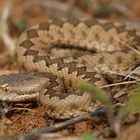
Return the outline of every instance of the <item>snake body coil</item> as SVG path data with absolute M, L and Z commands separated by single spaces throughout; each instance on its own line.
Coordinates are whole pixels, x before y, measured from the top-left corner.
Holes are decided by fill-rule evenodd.
M 134 67 L 134 63 L 136 59 L 136 56 L 134 52 L 132 52 L 130 48 L 134 48 L 135 46 L 139 46 L 140 42 L 138 33 L 133 29 L 121 24 L 115 23 L 109 21 L 91 20 L 87 20 L 63 21 L 54 21 L 44 22 L 37 25 L 31 28 L 26 31 L 20 36 L 17 51 L 17 59 L 20 66 L 28 71 L 35 71 L 39 73 L 44 73 L 46 81 L 43 81 L 43 89 L 39 97 L 41 102 L 45 105 L 47 114 L 52 117 L 59 118 L 63 118 L 63 119 L 77 116 L 86 112 L 96 110 L 101 104 L 97 101 L 93 101 L 93 98 L 88 94 L 79 90 L 75 90 L 75 85 L 80 81 L 87 81 L 96 85 L 101 86 L 105 84 L 104 78 L 99 74 L 99 70 L 104 71 L 112 70 L 121 71 L 130 71 Z M 61 57 L 57 57 L 52 55 L 52 50 L 56 47 L 56 53 L 58 48 L 63 48 L 64 50 L 69 49 L 73 52 L 72 56 L 68 57 L 65 56 Z M 26 93 L 26 97 L 32 97 L 32 94 Z M 26 98 L 23 96 L 22 98 L 18 98 L 18 100 L 23 100 Z M 40 74 L 38 75 L 32 74 L 37 76 L 44 77 Z M 17 100 L 15 98 L 10 100 Z M 74 52 L 71 50 L 75 50 Z

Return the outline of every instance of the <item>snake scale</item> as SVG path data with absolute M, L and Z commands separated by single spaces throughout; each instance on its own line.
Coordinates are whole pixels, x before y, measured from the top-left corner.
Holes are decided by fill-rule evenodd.
M 7 101 L 16 101 L 31 100 L 37 97 L 37 95 L 41 103 L 45 104 L 47 114 L 52 117 L 57 118 L 65 119 L 83 114 L 90 111 L 93 111 L 98 108 L 102 104 L 100 102 L 95 100 L 86 92 L 76 89 L 75 85 L 80 81 L 86 81 L 94 84 L 100 87 L 106 84 L 106 82 L 103 77 L 101 73 L 106 72 L 110 70 L 122 72 L 123 71 L 131 71 L 134 67 L 138 59 L 138 55 L 131 49 L 136 48 L 137 50 L 140 45 L 140 38 L 139 34 L 136 30 L 125 25 L 104 20 L 50 20 L 52 21 L 43 22 L 33 27 L 26 30 L 19 38 L 17 50 L 17 60 L 20 67 L 28 72 L 20 74 L 10 75 L 9 77 L 5 76 L 0 76 L 0 100 Z M 63 51 L 58 52 L 60 48 L 66 53 L 63 57 Z M 61 54 L 62 52 L 62 56 L 58 57 L 54 53 Z M 68 54 L 71 53 L 71 56 Z

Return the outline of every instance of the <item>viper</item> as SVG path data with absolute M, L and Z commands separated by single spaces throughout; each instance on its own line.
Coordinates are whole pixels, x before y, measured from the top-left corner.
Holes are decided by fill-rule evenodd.
M 27 71 L 23 73 L 0 77 L 0 100 L 5 101 L 24 101 L 37 99 L 45 106 L 47 114 L 52 117 L 65 119 L 78 116 L 87 112 L 95 110 L 102 105 L 100 102 L 94 99 L 86 91 L 82 91 L 76 87 L 77 83 L 82 81 L 94 84 L 98 87 L 100 87 L 107 84 L 107 83 L 102 74 L 111 71 L 130 73 L 134 67 L 139 63 L 139 56 L 136 51 L 139 51 L 140 39 L 139 32 L 135 29 L 127 26 L 127 25 L 104 20 L 49 20 L 51 21 L 43 22 L 26 30 L 19 38 L 16 52 L 17 58 L 17 62 L 22 70 Z

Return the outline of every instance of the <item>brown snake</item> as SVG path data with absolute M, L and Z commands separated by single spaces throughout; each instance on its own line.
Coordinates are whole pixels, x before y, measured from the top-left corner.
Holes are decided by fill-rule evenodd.
M 99 86 L 105 85 L 106 83 L 100 72 L 108 72 L 109 70 L 116 71 L 131 71 L 134 67 L 137 62 L 137 54 L 130 49 L 140 45 L 140 37 L 138 33 L 135 29 L 129 28 L 128 26 L 108 21 L 96 20 L 83 20 L 65 21 L 59 21 L 50 21 L 41 23 L 29 29 L 22 34 L 19 39 L 17 50 L 17 60 L 20 67 L 31 73 L 25 73 L 18 75 L 11 75 L 10 77 L 2 76 L 0 78 L 0 100 L 7 101 L 16 101 L 31 100 L 39 96 L 39 100 L 45 105 L 47 114 L 52 117 L 57 118 L 67 118 L 74 117 L 89 111 L 93 111 L 102 105 L 97 101 L 93 101 L 93 98 L 88 94 L 80 90 L 75 89 L 75 85 L 80 81 L 87 81 L 96 85 Z M 66 53 L 63 57 L 63 51 L 58 52 L 60 48 Z M 60 54 L 62 53 L 59 58 L 55 53 Z M 71 56 L 68 54 L 71 53 Z

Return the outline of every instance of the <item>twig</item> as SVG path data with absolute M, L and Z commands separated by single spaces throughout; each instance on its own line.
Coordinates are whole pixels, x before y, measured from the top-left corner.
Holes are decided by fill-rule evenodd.
M 53 132 L 55 132 L 59 130 L 61 130 L 68 127 L 69 126 L 82 121 L 86 120 L 91 117 L 94 116 L 98 116 L 102 115 L 106 113 L 106 112 L 103 108 L 98 110 L 97 111 L 88 113 L 84 115 L 82 115 L 78 117 L 68 120 L 62 123 L 57 124 L 53 126 L 46 128 L 38 129 L 29 134 L 24 134 L 26 135 L 21 136 L 21 140 L 26 140 L 24 139 L 28 140 L 32 140 L 30 139 L 37 137 L 42 134 Z
M 128 84 L 132 84 L 135 83 L 140 82 L 140 80 L 136 80 L 132 81 L 128 81 L 116 83 L 103 86 L 99 87 L 102 88 L 104 88 L 109 87 L 122 85 Z
M 17 110 L 21 110 L 25 111 L 36 112 L 33 110 L 28 108 L 24 108 L 14 107 L 15 108 L 11 108 L 9 111 Z
M 9 0 L 7 0 L 4 7 L 3 8 L 0 19 L 0 36 L 2 39 L 5 45 L 5 46 L 7 49 L 9 53 L 9 54 L 13 56 L 15 51 L 15 43 L 14 41 L 10 36 L 8 32 L 8 27 L 7 22 L 11 9 L 11 1 Z
M 68 127 L 69 126 L 74 124 L 88 119 L 94 116 L 98 116 L 106 114 L 106 110 L 103 108 L 101 108 L 93 112 L 87 113 L 78 117 L 68 120 L 62 123 L 57 124 L 53 126 L 46 128 L 38 129 L 29 134 L 26 134 L 20 137 L 20 140 L 30 140 L 38 137 L 42 134 L 50 133 L 51 132 L 55 132 L 59 130 L 61 130 Z M 118 103 L 119 104 L 114 104 L 113 107 L 114 110 L 122 105 Z
M 136 70 L 137 72 L 140 68 L 140 66 L 136 68 L 129 73 L 125 78 L 126 80 L 129 76 L 130 78 L 132 74 L 136 74 Z
M 125 46 L 133 51 L 139 55 L 140 55 L 140 51 L 137 50 L 131 46 L 127 44 L 119 39 L 115 37 L 113 38 L 115 39 L 119 42 L 123 44 Z
M 127 78 L 130 78 L 135 80 L 140 80 L 139 78 L 135 77 L 134 76 L 131 76 L 132 74 L 136 74 L 134 73 L 136 70 L 138 70 L 138 67 L 132 71 L 128 73 L 120 73 L 121 72 L 109 71 L 107 73 L 109 73 L 109 74 L 114 74 L 119 76 L 122 76 L 125 77 L 124 80 L 126 80 Z M 134 72 L 133 71 L 134 71 Z M 132 72 L 133 72 L 133 73 Z M 106 73 L 105 74 L 106 74 Z M 131 74 L 130 73 L 131 73 Z

